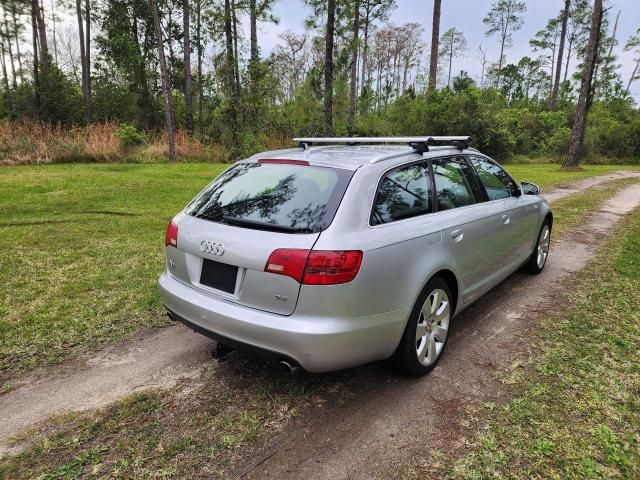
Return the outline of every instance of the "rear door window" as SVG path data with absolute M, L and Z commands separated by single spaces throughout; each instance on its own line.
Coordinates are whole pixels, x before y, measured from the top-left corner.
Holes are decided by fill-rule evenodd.
M 476 182 L 470 167 L 462 156 L 438 158 L 432 160 L 432 165 L 436 192 L 437 210 L 440 211 L 461 207 L 473 204 L 482 199 L 480 190 Z
M 431 212 L 431 191 L 427 163 L 422 163 L 406 166 L 392 170 L 385 175 L 379 184 L 374 203 L 371 219 L 371 225 L 378 225 L 416 216 Z
M 331 222 L 352 175 L 351 170 L 284 163 L 258 163 L 240 163 L 223 173 L 200 193 L 185 209 L 186 214 L 216 222 L 226 223 L 248 228 L 262 229 L 296 233 L 307 233 L 318 232 L 326 228 Z
M 486 191 L 489 200 L 495 200 L 512 197 L 516 195 L 516 186 L 514 182 L 504 169 L 493 162 L 483 157 L 471 155 L 469 159 L 476 171 L 480 180 Z

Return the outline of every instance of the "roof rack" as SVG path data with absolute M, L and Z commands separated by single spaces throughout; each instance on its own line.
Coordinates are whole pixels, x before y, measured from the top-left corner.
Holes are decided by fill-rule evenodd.
M 340 144 L 351 145 L 374 144 L 407 144 L 419 153 L 423 153 L 429 151 L 429 146 L 452 146 L 462 150 L 468 148 L 470 136 L 411 136 L 407 137 L 308 137 L 294 138 L 293 141 L 306 150 L 314 144 Z

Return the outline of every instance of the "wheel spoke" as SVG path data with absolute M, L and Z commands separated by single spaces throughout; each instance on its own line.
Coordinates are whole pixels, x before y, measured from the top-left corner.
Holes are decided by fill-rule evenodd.
M 432 329 L 432 335 L 440 342 L 444 342 L 446 338 L 448 333 L 448 329 L 446 326 L 442 325 L 435 324 Z
M 429 335 L 426 342 L 428 346 L 428 350 L 426 359 L 429 364 L 433 363 L 437 357 L 436 346 L 436 344 L 435 339 L 433 335 Z
M 421 343 L 417 351 L 418 358 L 420 362 L 424 364 L 425 362 L 425 358 L 428 352 L 428 338 L 424 338 Z
M 427 329 L 426 322 L 422 322 L 424 323 L 418 323 L 416 331 L 416 342 L 420 340 L 422 338 L 427 334 Z
M 442 301 L 442 303 L 436 312 L 435 317 L 438 323 L 444 319 L 447 319 L 449 315 L 449 305 L 447 301 Z
M 440 299 L 439 291 L 435 290 L 432 294 L 431 299 L 431 308 L 430 312 L 431 314 L 435 313 L 439 305 Z

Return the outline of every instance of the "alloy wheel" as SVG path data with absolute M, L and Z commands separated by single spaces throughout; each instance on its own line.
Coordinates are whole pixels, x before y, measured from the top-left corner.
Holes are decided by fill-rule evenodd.
M 442 289 L 434 289 L 427 297 L 422 307 L 417 324 L 416 333 L 416 351 L 419 362 L 423 365 L 428 366 L 434 363 L 440 355 L 444 347 L 448 333 L 450 321 L 450 302 L 447 293 Z

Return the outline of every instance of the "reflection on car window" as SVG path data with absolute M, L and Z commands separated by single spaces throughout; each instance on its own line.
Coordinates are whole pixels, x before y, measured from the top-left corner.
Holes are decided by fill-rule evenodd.
M 287 164 L 253 163 L 240 163 L 224 173 L 205 189 L 185 210 L 189 215 L 223 223 L 227 218 L 294 229 L 301 231 L 321 231 L 332 218 L 340 198 L 344 192 L 349 175 L 347 171 L 330 168 Z
M 382 179 L 377 193 L 371 221 L 373 225 L 387 223 L 404 218 L 408 218 L 427 213 L 431 211 L 428 171 L 425 164 L 416 164 L 391 171 Z
M 463 158 L 454 157 L 435 159 L 432 162 L 434 174 L 438 211 L 447 210 L 468 205 L 475 203 L 473 179 L 471 175 L 470 169 Z
M 471 156 L 469 158 L 477 172 L 490 200 L 494 200 L 511 197 L 514 193 L 514 186 L 512 180 L 504 170 L 497 165 L 481 157 Z

